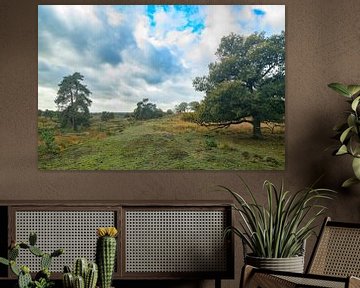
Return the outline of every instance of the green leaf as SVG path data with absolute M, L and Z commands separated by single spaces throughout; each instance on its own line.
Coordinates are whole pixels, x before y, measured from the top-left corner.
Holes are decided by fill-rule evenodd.
M 350 114 L 349 115 L 347 119 L 347 123 L 349 127 L 355 126 L 356 122 L 356 116 L 352 113 Z
M 360 92 L 360 85 L 349 85 L 348 84 L 347 89 L 349 92 L 351 96 L 353 96 Z
M 332 89 L 341 95 L 350 98 L 351 96 L 351 94 L 349 90 L 348 91 L 348 86 L 340 83 L 330 83 L 332 84 L 328 84 L 328 87 Z
M 343 155 L 348 153 L 347 147 L 346 145 L 342 145 L 338 150 L 336 153 L 336 155 Z
M 346 139 L 349 133 L 352 129 L 352 127 L 349 127 L 345 130 L 344 130 L 340 137 L 341 144 L 342 142 L 343 144 Z
M 352 102 L 351 107 L 353 111 L 356 111 L 357 108 L 360 100 L 360 96 L 356 97 Z
M 353 185 L 360 183 L 360 180 L 355 177 L 351 177 L 353 178 L 350 178 L 343 182 L 342 186 L 343 188 L 347 188 Z
M 352 164 L 352 166 L 354 173 L 356 177 L 356 178 L 360 180 L 360 158 L 354 157 Z

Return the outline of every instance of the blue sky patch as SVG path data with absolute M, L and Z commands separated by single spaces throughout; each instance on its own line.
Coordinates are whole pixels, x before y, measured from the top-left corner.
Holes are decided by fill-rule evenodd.
M 264 16 L 266 13 L 264 10 L 258 9 L 253 9 L 253 13 L 258 16 Z

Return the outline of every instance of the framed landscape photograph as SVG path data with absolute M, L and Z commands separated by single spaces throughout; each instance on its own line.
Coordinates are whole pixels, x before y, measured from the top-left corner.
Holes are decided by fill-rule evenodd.
M 42 170 L 285 170 L 285 5 L 38 5 L 38 168 Z

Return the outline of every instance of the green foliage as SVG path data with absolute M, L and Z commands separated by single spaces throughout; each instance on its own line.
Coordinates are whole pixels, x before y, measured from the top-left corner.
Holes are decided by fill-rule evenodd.
M 179 105 L 175 106 L 175 109 L 176 113 L 182 113 L 187 111 L 188 107 L 188 103 L 186 102 L 181 102 Z
M 101 113 L 101 121 L 105 122 L 111 120 L 112 118 L 113 120 L 115 116 L 113 112 L 109 112 L 105 111 Z
M 62 127 L 71 127 L 75 131 L 80 126 L 89 127 L 89 122 L 90 116 L 89 107 L 93 101 L 88 96 L 92 93 L 85 85 L 80 82 L 84 80 L 84 76 L 77 72 L 73 73 L 75 74 L 63 77 L 63 80 L 58 84 L 59 88 L 55 102 L 58 106 L 60 113 L 60 121 Z
M 338 156 L 348 154 L 353 157 L 352 166 L 355 177 L 352 177 L 343 182 L 342 187 L 348 187 L 352 185 L 360 183 L 360 113 L 360 108 L 359 104 L 360 96 L 360 85 L 346 85 L 338 83 L 332 83 L 327 86 L 339 94 L 347 98 L 347 102 L 351 105 L 347 117 L 347 121 L 339 125 L 334 128 L 340 141 L 339 146 L 333 153 Z
M 285 166 L 285 151 L 284 128 L 276 127 L 272 135 L 268 129 L 263 130 L 265 141 L 260 141 L 251 138 L 252 132 L 250 126 L 233 126 L 226 129 L 209 129 L 191 122 L 185 122 L 180 119 L 183 113 L 145 121 L 131 121 L 122 118 L 117 121 L 101 122 L 103 130 L 99 136 L 91 134 L 81 136 L 81 145 L 74 144 L 67 146 L 57 157 L 47 158 L 39 158 L 39 168 L 50 170 L 140 170 L 176 170 L 180 169 L 199 170 L 283 170 Z M 206 135 L 214 137 L 219 149 L 205 149 L 205 139 Z M 121 131 L 121 133 L 115 132 L 114 136 L 104 137 L 104 132 L 110 129 L 114 131 Z M 98 131 L 99 122 L 95 122 L 93 117 L 91 131 Z M 266 155 L 276 158 L 276 163 L 263 160 Z M 225 142 L 234 150 L 220 149 Z M 245 159 L 242 155 L 242 151 L 247 151 L 248 155 Z M 69 137 L 65 133 L 64 140 Z
M 174 113 L 175 112 L 171 109 L 168 109 L 166 112 L 167 115 L 173 115 Z
M 197 111 L 198 107 L 199 109 L 200 103 L 197 101 L 193 101 L 189 103 L 188 104 L 188 108 L 192 111 L 194 112 Z
M 35 281 L 33 282 L 33 286 L 31 287 L 36 288 L 50 288 L 54 286 L 55 285 L 54 282 L 50 282 L 43 278 L 39 279 L 41 280 Z
M 206 137 L 205 140 L 205 145 L 206 149 L 218 148 L 216 147 L 218 146 L 216 141 L 214 138 L 214 137 Z
M 164 112 L 160 109 L 156 107 L 156 104 L 151 103 L 148 98 L 144 98 L 143 100 L 137 103 L 137 107 L 134 111 L 133 113 L 133 117 L 137 120 L 146 120 L 150 119 L 159 118 L 163 116 Z
M 222 38 L 216 53 L 217 61 L 209 64 L 209 75 L 201 77 L 196 77 L 193 81 L 194 90 L 206 92 L 206 96 L 197 108 L 199 123 L 217 125 L 225 127 L 232 124 L 242 123 L 244 121 L 253 123 L 253 137 L 262 137 L 260 125 L 264 121 L 283 121 L 285 110 L 285 36 L 283 31 L 281 34 L 268 37 L 263 33 L 255 33 L 247 37 L 241 36 L 233 33 Z
M 35 233 L 30 233 L 29 238 L 29 243 L 19 242 L 21 243 L 13 243 L 9 249 L 8 254 L 9 259 L 7 259 L 0 257 L 0 264 L 3 264 L 9 266 L 14 274 L 18 277 L 18 284 L 19 288 L 48 288 L 53 286 L 53 282 L 50 281 L 50 273 L 49 269 L 51 262 L 52 258 L 59 256 L 63 253 L 63 249 L 59 249 L 50 254 L 45 253 L 38 248 L 36 244 L 37 237 Z M 20 249 L 28 250 L 29 252 L 38 257 L 41 257 L 41 269 L 36 275 L 34 281 L 32 279 L 30 274 L 30 270 L 28 266 L 23 266 L 19 267 L 16 262 Z
M 53 128 L 40 128 L 39 127 L 38 132 L 40 134 L 40 138 L 43 142 L 43 143 L 39 148 L 40 152 L 44 154 L 51 155 L 56 155 L 58 154 L 60 150 L 58 145 L 56 144 L 55 139 L 55 129 Z
M 315 225 L 314 223 L 324 212 L 326 207 L 318 204 L 319 200 L 330 199 L 334 191 L 326 189 L 305 188 L 295 193 L 290 193 L 290 191 L 285 191 L 283 185 L 279 189 L 267 179 L 264 183 L 264 188 L 267 194 L 267 205 L 264 206 L 258 203 L 253 193 L 248 186 L 244 183 L 246 192 L 252 201 L 247 201 L 238 193 L 224 186 L 219 186 L 230 193 L 236 201 L 234 207 L 235 211 L 239 213 L 240 219 L 239 223 L 240 227 L 229 227 L 226 232 L 232 232 L 243 240 L 244 244 L 250 248 L 254 256 L 258 257 L 275 258 L 285 258 L 300 255 L 305 240 L 309 238 L 314 232 Z
M 197 114 L 194 112 L 186 112 L 181 114 L 181 118 L 183 121 L 196 123 L 198 118 L 197 119 Z

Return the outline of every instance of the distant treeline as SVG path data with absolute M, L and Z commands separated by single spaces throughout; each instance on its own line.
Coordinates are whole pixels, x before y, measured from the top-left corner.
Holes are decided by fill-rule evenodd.
M 90 113 L 90 117 L 99 117 L 101 121 L 105 122 L 115 118 L 131 118 L 137 120 L 143 120 L 154 119 L 162 117 L 166 115 L 171 115 L 175 113 L 183 113 L 196 112 L 196 110 L 200 105 L 198 101 L 193 101 L 189 103 L 185 102 L 181 102 L 180 104 L 175 106 L 174 109 L 169 109 L 166 111 L 161 110 L 163 109 L 157 108 L 156 104 L 150 102 L 148 98 L 144 98 L 142 101 L 138 102 L 136 107 L 133 112 L 111 112 L 107 111 L 99 112 L 94 112 Z M 38 109 L 38 117 L 45 117 L 55 121 L 60 121 L 63 112 L 59 111 L 50 110 L 48 109 L 44 110 Z

